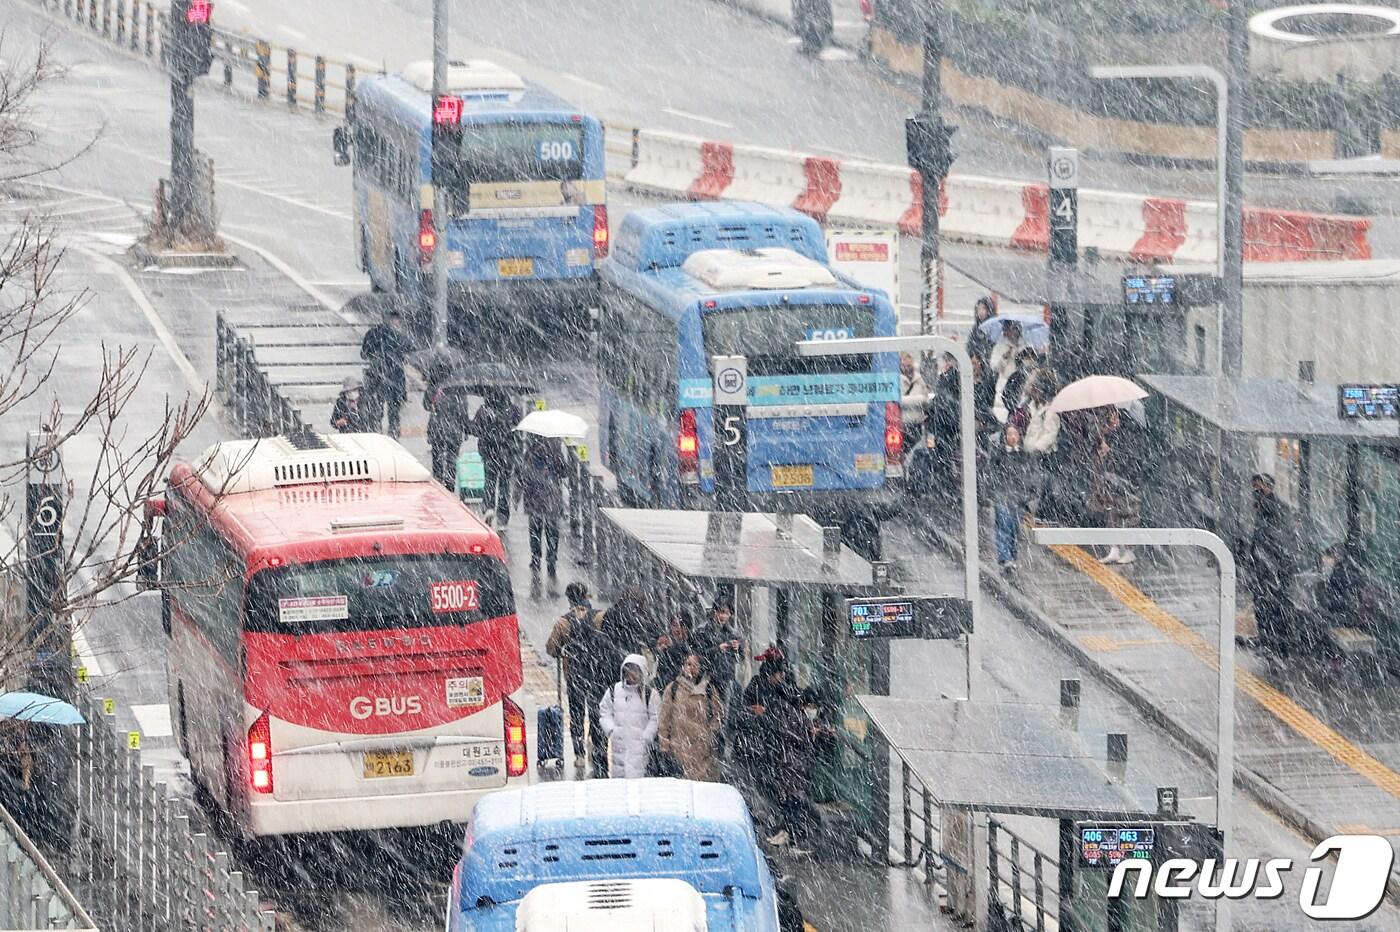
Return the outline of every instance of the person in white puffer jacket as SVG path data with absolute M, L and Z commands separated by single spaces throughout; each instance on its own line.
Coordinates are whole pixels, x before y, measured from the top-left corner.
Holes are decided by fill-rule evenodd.
M 661 703 L 661 694 L 649 685 L 649 670 L 645 656 L 630 653 L 624 660 L 621 669 L 621 679 L 607 690 L 600 701 L 599 712 L 600 724 L 609 741 L 609 776 L 615 778 L 641 778 L 646 776 L 652 747 L 658 732 Z

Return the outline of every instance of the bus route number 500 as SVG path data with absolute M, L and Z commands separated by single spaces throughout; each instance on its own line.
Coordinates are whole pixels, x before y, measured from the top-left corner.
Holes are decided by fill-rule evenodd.
M 446 581 L 432 583 L 430 587 L 431 610 L 436 614 L 475 611 L 479 609 L 479 588 L 476 580 L 466 581 Z

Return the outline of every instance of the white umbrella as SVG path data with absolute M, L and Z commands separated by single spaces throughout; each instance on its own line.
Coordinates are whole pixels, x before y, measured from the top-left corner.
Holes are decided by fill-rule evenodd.
M 1131 380 L 1115 376 L 1098 375 L 1082 378 L 1064 387 L 1051 402 L 1050 410 L 1057 413 L 1122 404 L 1147 397 L 1147 392 Z
M 516 431 L 549 438 L 568 439 L 585 439 L 588 432 L 587 424 L 581 417 L 559 410 L 535 410 L 527 414 L 516 427 Z

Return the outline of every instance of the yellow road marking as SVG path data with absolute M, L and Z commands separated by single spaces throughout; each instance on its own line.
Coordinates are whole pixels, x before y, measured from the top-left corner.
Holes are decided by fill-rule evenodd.
M 1256 675 L 1237 666 L 1234 673 L 1237 690 L 1255 700 L 1296 733 L 1395 798 L 1400 799 L 1400 776 Z M 1117 573 L 1105 567 L 1079 546 L 1052 545 L 1050 549 L 1072 566 L 1093 580 L 1118 601 L 1140 616 L 1174 643 L 1184 648 L 1212 670 L 1219 671 L 1219 655 L 1214 647 Z
M 1147 646 L 1168 643 L 1164 638 L 1121 639 L 1098 635 L 1086 635 L 1079 638 L 1082 645 L 1089 649 L 1102 652 L 1110 652 L 1117 651 L 1126 647 Z
M 1338 831 L 1345 834 L 1365 834 L 1385 836 L 1400 836 L 1400 828 L 1378 829 L 1362 823 L 1340 823 L 1336 826 Z

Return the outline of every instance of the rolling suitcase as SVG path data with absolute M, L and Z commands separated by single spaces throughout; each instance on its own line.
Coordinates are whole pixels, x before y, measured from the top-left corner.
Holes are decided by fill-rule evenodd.
M 556 661 L 556 681 L 557 687 L 556 704 L 539 708 L 537 712 L 537 770 L 541 781 L 554 781 L 562 778 L 564 767 L 563 753 L 564 745 L 564 723 L 562 706 L 561 665 Z

